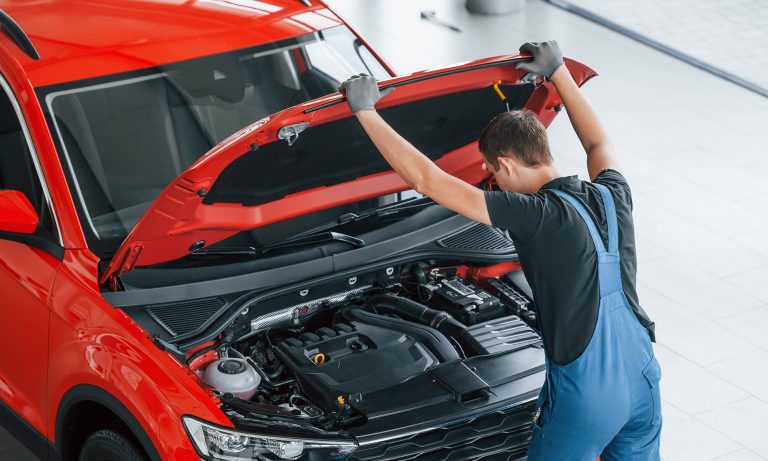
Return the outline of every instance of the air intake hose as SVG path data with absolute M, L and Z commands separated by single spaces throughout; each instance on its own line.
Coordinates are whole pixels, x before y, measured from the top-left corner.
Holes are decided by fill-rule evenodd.
M 446 312 L 430 308 L 410 299 L 394 295 L 383 294 L 375 296 L 370 300 L 371 304 L 378 312 L 395 314 L 410 320 L 425 324 L 438 331 L 456 339 L 464 351 L 469 356 L 485 355 L 489 353 L 468 330 L 466 326 Z

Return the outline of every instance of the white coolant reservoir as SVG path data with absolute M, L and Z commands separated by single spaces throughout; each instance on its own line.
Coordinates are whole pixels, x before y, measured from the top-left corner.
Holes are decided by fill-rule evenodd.
M 248 400 L 254 395 L 261 380 L 260 376 L 246 360 L 237 358 L 226 358 L 217 360 L 211 363 L 206 369 L 202 377 L 205 382 L 223 393 L 230 393 L 237 397 Z

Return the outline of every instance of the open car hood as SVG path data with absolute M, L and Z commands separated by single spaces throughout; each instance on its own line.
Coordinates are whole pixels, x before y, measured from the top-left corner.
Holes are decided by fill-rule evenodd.
M 112 280 L 136 266 L 150 265 L 177 259 L 243 231 L 308 213 L 403 190 L 409 188 L 382 158 L 353 115 L 341 95 L 336 93 L 291 107 L 251 124 L 224 140 L 200 158 L 162 191 L 123 242 L 100 279 L 100 284 Z M 396 90 L 377 104 L 378 112 L 401 134 L 444 170 L 475 185 L 488 176 L 481 167 L 483 161 L 477 146 L 477 140 L 488 120 L 507 109 L 499 92 L 504 94 L 511 109 L 527 108 L 535 112 L 545 127 L 553 120 L 562 103 L 550 82 L 532 83 L 522 80 L 525 73 L 513 67 L 516 62 L 530 59 L 529 55 L 510 55 L 478 60 L 438 69 L 423 71 L 378 82 L 381 90 L 395 86 Z M 593 70 L 567 58 L 566 65 L 579 86 L 597 74 Z

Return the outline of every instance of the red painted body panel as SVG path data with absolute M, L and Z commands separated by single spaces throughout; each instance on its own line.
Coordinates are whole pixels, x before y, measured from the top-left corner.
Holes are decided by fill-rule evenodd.
M 0 5 L 27 32 L 42 58 L 38 62 L 23 53 L 6 34 L 0 34 L 0 71 L 15 96 L 52 201 L 64 251 L 63 260 L 23 243 L 0 240 L 0 289 L 2 293 L 0 341 L 0 400 L 52 444 L 61 441 L 56 426 L 62 399 L 71 389 L 84 384 L 95 386 L 115 397 L 136 418 L 163 460 L 199 459 L 179 419 L 187 413 L 225 427 L 232 425 L 219 408 L 217 399 L 203 388 L 190 369 L 159 348 L 126 313 L 109 305 L 99 293 L 98 260 L 88 248 L 67 183 L 34 87 L 128 71 L 289 38 L 342 23 L 323 3 L 313 0 L 310 9 L 297 0 L 122 1 L 116 2 L 61 0 L 24 2 L 1 0 Z M 164 228 L 170 238 L 161 244 L 170 248 L 159 259 L 174 257 L 193 232 L 204 232 L 209 243 L 227 237 L 238 230 L 362 198 L 404 189 L 406 185 L 393 173 L 382 173 L 341 185 L 294 194 L 284 200 L 259 207 L 222 206 L 202 208 L 186 191 L 176 191 L 182 207 L 195 208 L 183 222 L 177 219 Z M 273 136 L 278 127 L 304 116 L 302 110 L 313 104 L 337 100 L 338 94 L 279 113 L 267 130 L 235 138 L 196 164 L 185 178 L 191 188 L 208 186 L 230 159 L 245 152 L 247 144 Z M 475 146 L 470 145 L 443 158 L 439 165 L 474 184 L 484 178 Z M 538 89 L 528 105 L 547 125 L 557 113 L 552 109 L 560 102 L 548 82 Z M 449 84 L 429 89 L 425 86 L 401 89 L 384 101 L 384 105 L 433 92 L 448 91 Z M 509 68 L 482 79 L 474 77 L 450 84 L 457 88 L 485 84 L 491 79 L 514 81 L 521 75 Z M 350 114 L 343 103 L 312 116 L 317 124 Z M 567 65 L 580 85 L 595 74 L 589 68 L 569 60 Z M 145 244 L 154 245 L 151 233 Z
M 183 414 L 193 414 L 218 424 L 231 427 L 231 423 L 218 408 L 216 399 L 197 384 L 196 376 L 167 353 L 160 351 L 142 329 L 122 311 L 113 308 L 101 297 L 96 284 L 96 259 L 87 251 L 68 251 L 56 279 L 51 300 L 50 359 L 49 384 L 46 400 L 55 404 L 75 385 L 89 384 L 105 390 L 122 402 L 140 423 L 164 459 L 192 459 L 196 454 L 179 420 Z M 47 426 L 54 429 L 57 415 L 54 405 L 47 415 Z M 56 443 L 56 434 L 50 433 L 50 439 Z
M 14 49 L 13 53 L 23 64 L 26 74 L 35 87 L 112 74 L 249 47 L 307 33 L 341 24 L 340 20 L 321 3 L 315 1 L 309 9 L 297 0 L 244 1 L 222 0 L 183 2 L 137 0 L 116 2 L 65 0 L 41 2 L 21 2 L 8 0 L 0 2 L 0 8 L 11 16 L 25 30 L 42 58 L 36 62 L 13 46 L 7 36 L 0 39 Z
M 294 193 L 282 199 L 257 206 L 221 203 L 205 205 L 199 191 L 209 190 L 225 167 L 242 155 L 251 152 L 253 144 L 261 145 L 278 141 L 277 132 L 284 126 L 304 122 L 309 122 L 309 128 L 353 115 L 338 92 L 287 109 L 258 121 L 227 138 L 204 155 L 177 178 L 160 194 L 119 248 L 101 279 L 102 283 L 137 266 L 154 264 L 177 259 L 188 254 L 193 243 L 203 241 L 211 245 L 236 233 L 311 212 L 407 189 L 406 183 L 393 171 L 366 176 L 346 183 Z M 509 62 L 521 59 L 521 54 L 482 59 L 447 68 L 419 72 L 379 82 L 381 88 L 396 86 L 397 90 L 379 103 L 378 107 L 383 108 L 425 98 L 477 88 L 489 88 L 497 81 L 512 85 L 526 74 Z M 488 174 L 481 168 L 483 161 L 476 144 L 472 143 L 446 155 L 435 162 L 442 169 L 470 183 L 478 183 Z M 561 102 L 548 82 L 536 88 L 527 106 L 536 112 L 544 124 L 548 125 L 556 114 L 553 108 Z M 568 66 L 578 84 L 582 84 L 596 74 L 590 68 L 568 59 Z M 249 155 L 260 155 L 258 151 Z
M 47 408 L 45 394 L 48 363 L 48 329 L 50 312 L 48 306 L 59 261 L 47 253 L 24 244 L 0 239 L 0 289 L 2 293 L 2 319 L 0 323 L 0 394 L 1 399 L 41 434 L 48 434 L 46 422 Z
M 22 192 L 11 190 L 0 190 L 0 231 L 15 232 L 25 234 L 30 234 L 34 232 L 38 224 L 38 217 L 33 207 L 26 196 Z

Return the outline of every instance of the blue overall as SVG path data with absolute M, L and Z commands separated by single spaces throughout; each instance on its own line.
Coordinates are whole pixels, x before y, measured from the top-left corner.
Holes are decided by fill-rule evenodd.
M 648 333 L 638 321 L 625 296 L 622 288 L 617 219 L 614 200 L 609 190 L 603 185 L 595 184 L 601 195 L 607 221 L 608 239 L 608 252 L 604 246 L 599 231 L 584 206 L 571 195 L 559 190 L 552 190 L 560 197 L 573 206 L 586 223 L 597 252 L 600 301 L 597 321 L 593 335 L 587 347 L 579 357 L 565 365 L 557 365 L 546 358 L 546 380 L 539 396 L 528 457 L 528 461 L 555 460 L 594 461 L 599 455 L 602 461 L 620 460 L 625 461 L 658 460 L 661 419 L 659 384 L 661 370 L 655 358 Z

